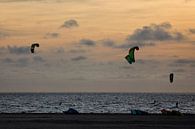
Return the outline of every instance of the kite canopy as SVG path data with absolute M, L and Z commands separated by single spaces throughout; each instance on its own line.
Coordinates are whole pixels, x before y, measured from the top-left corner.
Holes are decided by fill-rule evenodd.
M 169 77 L 170 79 L 170 83 L 173 83 L 174 74 L 172 73 L 171 72 Z
M 134 55 L 135 49 L 138 50 L 139 50 L 139 47 L 137 46 L 133 47 L 129 50 L 129 54 L 124 58 L 129 62 L 127 63 L 131 64 L 135 62 L 135 56 Z
M 35 43 L 31 45 L 31 53 L 34 53 L 35 47 L 39 47 L 39 44 L 37 43 Z

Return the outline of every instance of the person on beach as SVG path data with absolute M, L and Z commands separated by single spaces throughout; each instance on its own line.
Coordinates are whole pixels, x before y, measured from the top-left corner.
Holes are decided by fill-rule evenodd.
M 151 103 L 149 104 L 156 104 L 157 101 L 155 100 Z
M 179 104 L 177 100 L 176 104 L 176 108 L 178 108 L 178 104 Z

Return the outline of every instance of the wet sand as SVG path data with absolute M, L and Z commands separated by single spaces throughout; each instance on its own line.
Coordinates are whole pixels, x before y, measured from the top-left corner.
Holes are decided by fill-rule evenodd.
M 170 116 L 160 115 L 151 115 L 139 116 L 135 116 L 128 114 L 85 114 L 71 115 L 47 113 L 48 114 L 30 114 L 27 113 L 23 114 L 0 114 L 0 129 L 195 129 L 195 115 Z

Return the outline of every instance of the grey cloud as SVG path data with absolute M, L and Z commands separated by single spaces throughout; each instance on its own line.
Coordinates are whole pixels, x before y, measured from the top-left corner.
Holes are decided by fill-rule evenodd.
M 194 29 L 189 29 L 189 32 L 193 34 L 195 34 L 195 29 L 193 28 Z
M 96 42 L 92 40 L 88 39 L 84 39 L 80 40 L 80 42 L 81 45 L 91 46 L 95 46 L 96 44 Z
M 191 59 L 179 59 L 175 61 L 175 63 L 182 64 L 195 64 L 195 60 Z
M 79 25 L 76 20 L 72 19 L 65 21 L 63 25 L 61 25 L 62 29 L 63 27 L 71 29 L 72 28 L 80 26 Z
M 34 56 L 36 57 L 33 57 L 33 60 L 36 62 L 45 62 L 45 61 L 42 57 L 38 56 Z
M 103 40 L 102 42 L 104 46 L 111 47 L 115 47 L 116 45 L 114 41 L 109 39 L 105 39 L 107 40 Z
M 136 46 L 142 47 L 147 46 L 154 46 L 155 44 L 156 43 L 148 42 L 143 43 L 141 42 L 126 42 L 122 44 L 115 44 L 117 43 L 111 40 L 103 40 L 102 43 L 104 46 L 109 47 L 115 48 L 122 49 L 128 48 Z
M 170 23 L 166 22 L 165 23 L 159 24 L 152 24 L 148 26 L 145 26 L 139 29 L 136 29 L 131 35 L 127 36 L 127 39 L 121 44 L 117 44 L 113 41 L 108 39 L 109 40 L 103 40 L 102 42 L 104 46 L 109 47 L 115 48 L 119 48 L 123 49 L 135 46 L 143 47 L 148 46 L 154 46 L 156 45 L 156 41 L 170 41 L 168 40 L 177 41 L 181 41 L 187 38 L 186 37 L 184 34 L 183 34 L 179 32 L 171 32 L 172 25 Z
M 186 70 L 179 68 L 181 69 L 177 69 L 173 70 L 173 72 L 182 73 L 186 72 L 184 71 Z
M 5 50 L 5 47 L 0 47 L 0 51 Z
M 25 66 L 29 64 L 30 63 L 29 60 L 30 62 L 29 58 L 25 57 L 21 58 L 20 57 L 17 61 L 18 65 L 23 66 Z
M 117 44 L 115 41 L 108 39 L 100 41 L 102 42 L 103 46 L 115 48 L 130 48 L 128 47 L 133 46 L 133 44 L 125 43 L 121 44 Z
M 148 42 L 143 42 L 145 43 L 141 42 L 129 42 L 119 45 L 115 46 L 115 48 L 119 48 L 123 49 L 132 47 L 137 46 L 141 47 L 150 46 L 154 46 L 155 44 L 156 43 Z
M 152 59 L 138 59 L 135 61 L 139 64 L 159 64 L 160 62 L 158 60 Z
M 4 47 L 0 47 L 0 54 L 5 53 L 6 52 L 6 48 Z
M 72 53 L 85 53 L 86 51 L 82 49 L 73 49 L 68 52 Z
M 57 38 L 61 35 L 58 33 L 52 32 L 54 33 L 47 33 L 45 36 L 45 38 Z
M 169 65 L 173 67 L 178 67 L 187 66 L 194 67 L 195 65 L 195 59 L 178 59 L 174 61 Z
M 14 46 L 7 46 L 8 52 L 12 54 L 29 54 L 30 52 L 30 47 L 28 46 L 20 46 L 22 47 Z
M 190 65 L 191 67 L 195 67 L 195 63 Z
M 136 64 L 141 66 L 142 65 L 147 66 L 145 65 L 150 66 L 154 66 L 152 65 L 156 66 L 160 66 L 159 65 L 160 62 L 158 60 L 152 59 L 136 59 L 135 64 L 136 62 Z M 132 65 L 124 65 L 126 66 L 121 66 L 122 69 L 134 69 L 134 66 Z
M 182 40 L 186 39 L 186 36 L 180 32 L 175 32 L 173 33 L 172 34 L 172 40 L 178 41 L 182 41 Z
M 119 68 L 126 69 L 135 69 L 131 66 L 122 66 Z
M 168 31 L 172 28 L 172 25 L 169 23 L 163 23 L 161 24 L 152 24 L 148 26 L 145 26 L 140 29 L 136 29 L 132 35 L 129 35 L 127 40 L 130 41 L 138 41 L 142 42 L 147 41 L 163 41 L 172 40 L 179 41 L 185 38 L 185 37 L 182 33 L 178 32 L 172 32 Z
M 0 30 L 0 39 L 5 39 L 3 38 L 9 37 L 9 34 Z
M 2 63 L 7 64 L 8 64 L 20 67 L 27 66 L 29 63 L 30 65 L 30 59 L 26 57 L 22 57 L 17 59 L 14 59 L 7 57 L 3 59 L 1 59 L 1 61 Z
M 3 59 L 0 61 L 3 63 L 9 64 L 12 63 L 14 63 L 14 60 L 10 58 L 7 57 Z
M 13 58 L 8 57 L 1 59 L 1 62 L 5 64 L 9 64 L 15 66 L 26 66 L 31 64 L 33 60 L 35 63 L 39 63 L 46 62 L 43 58 L 39 56 L 36 56 L 32 58 L 32 59 L 28 57 Z
M 75 61 L 86 60 L 88 58 L 84 56 L 79 56 L 74 58 L 70 59 L 73 61 Z

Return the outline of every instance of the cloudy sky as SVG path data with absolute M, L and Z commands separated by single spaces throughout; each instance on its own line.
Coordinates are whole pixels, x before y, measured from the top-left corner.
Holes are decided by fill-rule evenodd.
M 195 92 L 195 14 L 195 0 L 105 0 L 9 0 L 0 0 L 0 92 Z M 130 65 L 124 58 L 128 53 L 129 48 L 136 45 L 140 46 L 140 50 L 135 52 L 136 62 Z M 41 46 L 35 50 L 35 54 L 30 54 L 30 44 L 37 41 Z M 169 83 L 169 75 L 172 71 L 175 76 L 173 85 Z

